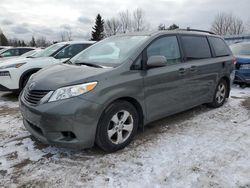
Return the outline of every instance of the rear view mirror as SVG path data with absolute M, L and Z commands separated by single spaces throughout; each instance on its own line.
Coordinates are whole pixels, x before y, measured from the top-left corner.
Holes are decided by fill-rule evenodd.
M 147 67 L 150 68 L 154 68 L 166 66 L 167 60 L 165 56 L 150 56 L 148 59 L 147 63 Z

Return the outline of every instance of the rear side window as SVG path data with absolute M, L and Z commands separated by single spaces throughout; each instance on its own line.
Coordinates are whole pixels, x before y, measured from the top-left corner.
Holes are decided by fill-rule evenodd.
M 229 56 L 231 53 L 228 47 L 224 41 L 220 38 L 213 37 L 209 37 L 209 41 L 214 50 L 215 55 L 216 57 Z
M 186 57 L 187 60 L 191 60 L 202 59 L 211 58 L 211 53 L 209 45 L 206 37 L 204 36 L 182 36 L 182 41 L 184 50 Z
M 165 56 L 167 60 L 167 64 L 176 63 L 176 62 L 180 62 L 180 54 L 178 42 L 176 36 L 165 36 L 167 37 L 163 37 L 156 40 L 147 48 L 147 58 L 149 58 L 151 56 Z

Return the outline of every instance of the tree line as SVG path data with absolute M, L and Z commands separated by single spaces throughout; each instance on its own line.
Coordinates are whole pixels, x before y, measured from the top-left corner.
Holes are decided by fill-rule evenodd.
M 102 40 L 103 38 L 107 37 L 121 33 L 135 32 L 146 31 L 150 29 L 150 25 L 145 16 L 145 12 L 139 8 L 131 12 L 128 10 L 119 12 L 116 16 L 109 18 L 104 20 L 100 14 L 96 15 L 94 27 L 92 27 L 91 40 L 96 41 Z M 211 31 L 219 35 L 236 35 L 245 33 L 248 28 L 250 33 L 250 22 L 248 25 L 244 23 L 242 19 L 230 13 L 223 12 L 216 15 L 211 25 Z M 47 41 L 45 37 L 40 37 L 36 39 L 32 35 L 31 41 L 27 42 L 15 38 L 13 39 L 9 39 L 8 40 L 0 28 L 0 45 L 5 46 L 24 46 L 41 47 L 45 47 L 56 42 L 51 42 Z M 69 41 L 73 40 L 73 36 L 71 28 L 65 28 L 60 35 L 61 41 Z M 164 25 L 166 24 L 160 23 L 157 29 L 160 30 L 172 30 L 180 28 L 178 25 L 174 23 L 169 26 Z

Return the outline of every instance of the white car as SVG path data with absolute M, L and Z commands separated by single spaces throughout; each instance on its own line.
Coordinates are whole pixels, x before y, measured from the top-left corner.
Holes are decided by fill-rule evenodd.
M 0 64 L 0 91 L 20 91 L 23 89 L 31 75 L 44 67 L 59 63 L 64 62 L 68 60 L 74 56 L 94 43 L 94 41 L 70 41 L 68 42 L 62 42 L 54 44 L 33 56 L 31 56 L 24 58 L 18 58 L 7 60 L 1 63 Z

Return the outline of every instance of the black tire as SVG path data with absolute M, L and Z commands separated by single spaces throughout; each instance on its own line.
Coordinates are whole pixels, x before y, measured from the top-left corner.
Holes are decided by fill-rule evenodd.
M 134 106 L 130 103 L 126 101 L 117 101 L 113 103 L 112 103 L 103 113 L 99 121 L 97 129 L 96 138 L 96 144 L 103 150 L 107 152 L 113 152 L 122 149 L 128 145 L 131 142 L 137 131 L 139 120 L 139 116 L 137 111 Z M 118 134 L 123 136 L 125 137 L 123 142 L 122 143 L 118 143 Z M 122 130 L 124 129 L 118 126 L 125 126 L 123 127 L 129 126 L 132 130 L 133 131 Z M 109 137 L 108 131 L 112 135 L 113 131 L 118 131 L 114 133 L 112 137 Z M 124 119 L 128 114 L 129 112 L 129 115 L 125 122 L 122 121 L 124 116 Z M 117 124 L 112 120 L 116 118 L 115 117 L 119 120 Z M 117 143 L 113 143 L 116 141 L 117 139 Z M 133 126 L 130 125 L 133 124 Z
M 242 84 L 239 84 L 242 89 L 244 89 L 248 86 L 244 83 L 240 83 Z
M 228 90 L 229 88 L 227 82 L 223 79 L 221 79 L 217 85 L 216 88 L 213 98 L 213 102 L 208 104 L 210 105 L 208 106 L 214 107 L 212 108 L 217 108 L 223 105 L 224 104 L 227 97 L 229 91 Z M 221 88 L 222 85 L 224 88 L 224 93 L 223 91 L 224 95 L 222 96 L 221 94 L 218 100 L 218 93 Z
M 23 78 L 21 85 L 20 92 L 23 90 L 26 85 L 28 81 L 31 76 L 31 74 L 27 75 Z

